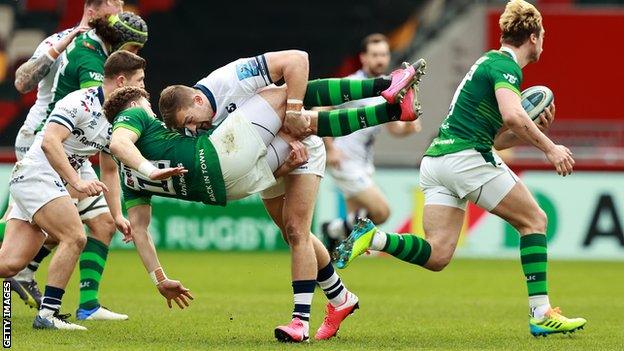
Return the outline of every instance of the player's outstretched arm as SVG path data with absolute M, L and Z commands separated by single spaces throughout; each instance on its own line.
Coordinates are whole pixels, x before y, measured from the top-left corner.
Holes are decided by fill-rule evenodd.
M 290 134 L 296 137 L 302 137 L 308 130 L 310 121 L 304 117 L 301 113 L 309 75 L 309 66 L 308 55 L 306 52 L 298 50 L 285 50 L 283 51 L 271 52 L 264 54 L 270 74 L 271 80 L 275 83 L 283 78 L 287 86 L 287 101 L 286 114 L 283 126 Z
M 63 142 L 70 134 L 70 130 L 59 124 L 52 122 L 47 126 L 41 147 L 49 163 L 59 175 L 63 179 L 79 192 L 85 193 L 90 196 L 94 196 L 103 191 L 108 191 L 107 187 L 101 182 L 97 180 L 81 180 L 79 176 L 70 163 L 63 147 Z
M 178 167 L 159 169 L 157 168 L 143 156 L 135 144 L 139 137 L 135 132 L 125 128 L 121 127 L 114 130 L 111 138 L 110 149 L 113 155 L 126 165 L 138 171 L 145 176 L 153 180 L 162 180 L 188 172 L 184 167 Z
M 126 237 L 131 236 L 131 229 L 130 222 L 122 215 L 120 192 L 120 182 L 117 164 L 112 158 L 110 154 L 104 152 L 100 152 L 100 169 L 102 182 L 108 187 L 109 191 L 104 194 L 106 200 L 110 211 L 118 230 Z
M 185 288 L 179 281 L 172 280 L 167 278 L 158 258 L 156 249 L 148 230 L 149 224 L 151 220 L 151 205 L 138 205 L 128 209 L 128 217 L 132 226 L 132 239 L 145 267 L 160 293 L 167 299 L 167 304 L 171 309 L 173 300 L 181 309 L 189 305 L 189 300 L 193 299 L 189 289 Z M 124 237 L 125 242 L 130 241 Z
M 29 92 L 36 88 L 38 84 L 49 72 L 51 67 L 59 56 L 77 35 L 89 29 L 89 27 L 76 27 L 73 31 L 58 42 L 50 46 L 49 47 L 48 51 L 22 64 L 16 71 L 14 83 L 15 87 L 20 93 L 24 94 Z M 41 45 L 45 45 L 43 42 Z
M 539 129 L 536 125 L 529 117 L 522 107 L 519 95 L 515 92 L 506 88 L 498 88 L 495 93 L 504 124 L 519 138 L 526 142 L 531 144 L 543 151 L 549 161 L 556 169 L 558 174 L 564 176 L 571 174 L 574 163 L 570 150 L 564 146 L 555 144 L 544 134 Z

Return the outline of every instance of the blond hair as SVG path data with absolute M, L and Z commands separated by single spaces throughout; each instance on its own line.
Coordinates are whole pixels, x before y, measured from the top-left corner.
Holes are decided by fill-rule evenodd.
M 507 44 L 518 47 L 525 43 L 530 37 L 531 33 L 539 37 L 542 29 L 542 17 L 539 11 L 531 4 L 523 0 L 511 0 L 506 5 L 504 13 L 500 16 L 499 23 L 501 31 L 501 43 Z

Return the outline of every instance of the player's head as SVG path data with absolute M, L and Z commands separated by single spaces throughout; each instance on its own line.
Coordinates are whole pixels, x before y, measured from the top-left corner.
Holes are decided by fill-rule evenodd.
M 154 116 L 155 116 L 149 101 L 149 93 L 142 88 L 133 86 L 126 86 L 117 89 L 108 97 L 103 106 L 104 113 L 108 121 L 112 124 L 114 120 L 121 111 L 133 107 L 142 107 L 145 111 Z
M 119 50 L 126 50 L 135 53 L 144 46 L 148 38 L 148 30 L 147 25 L 143 19 L 139 16 L 130 12 L 121 12 L 123 13 L 111 15 L 107 17 L 98 18 L 89 22 L 90 26 L 95 29 L 96 33 L 110 48 L 112 52 Z
M 387 38 L 383 34 L 375 33 L 365 37 L 362 41 L 360 52 L 360 60 L 364 71 L 371 76 L 379 76 L 383 74 L 387 71 L 390 61 L 390 50 Z
M 159 111 L 167 128 L 174 129 L 185 128 L 192 133 L 196 133 L 200 129 L 209 129 L 212 109 L 208 100 L 200 91 L 183 85 L 174 85 L 166 88 L 161 92 L 159 103 Z
M 124 1 L 120 0 L 85 0 L 84 5 L 84 14 L 87 18 L 92 19 L 102 17 L 106 17 L 112 14 L 117 14 L 123 11 Z
M 107 59 L 104 65 L 104 78 L 108 81 L 113 81 L 116 87 L 133 86 L 144 88 L 145 69 L 146 61 L 141 57 L 128 51 L 122 50 L 112 53 Z
M 534 62 L 538 60 L 543 50 L 543 41 L 545 32 L 542 23 L 542 18 L 540 12 L 531 4 L 522 0 L 512 0 L 507 3 L 505 10 L 499 20 L 499 24 L 501 31 L 501 44 L 509 45 L 517 48 L 526 47 L 529 62 Z

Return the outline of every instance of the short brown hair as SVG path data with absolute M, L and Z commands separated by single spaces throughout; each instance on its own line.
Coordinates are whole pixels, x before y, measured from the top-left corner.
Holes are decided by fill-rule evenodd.
M 159 110 L 166 127 L 170 129 L 174 129 L 178 127 L 176 124 L 176 114 L 181 110 L 192 106 L 193 102 L 192 94 L 195 89 L 182 85 L 174 85 L 166 87 L 161 93 L 159 100 Z
M 131 86 L 127 86 L 116 89 L 105 102 L 103 106 L 103 110 L 107 120 L 112 124 L 119 113 L 127 108 L 131 102 L 140 100 L 143 97 L 149 100 L 149 93 L 145 90 L 143 88 Z
M 104 65 L 104 78 L 113 78 L 119 75 L 128 76 L 140 69 L 145 69 L 146 63 L 145 59 L 135 54 L 124 50 L 120 50 L 113 53 L 108 57 Z
M 389 43 L 388 42 L 388 40 L 386 36 L 380 33 L 374 33 L 367 36 L 362 40 L 361 44 L 360 53 L 364 53 L 368 52 L 368 46 L 371 44 L 375 44 L 381 42 Z
M 530 37 L 531 33 L 539 37 L 542 29 L 542 18 L 540 12 L 531 4 L 522 0 L 512 0 L 507 3 L 504 11 L 499 20 L 499 24 L 501 31 L 501 43 L 507 44 L 518 47 L 525 43 Z

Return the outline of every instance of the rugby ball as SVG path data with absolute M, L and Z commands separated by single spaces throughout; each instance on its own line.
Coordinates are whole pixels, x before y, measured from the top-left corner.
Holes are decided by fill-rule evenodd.
M 521 102 L 522 106 L 532 120 L 536 121 L 541 113 L 553 102 L 554 98 L 554 94 L 548 87 L 544 86 L 533 86 L 522 91 L 521 96 Z

